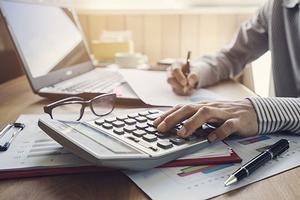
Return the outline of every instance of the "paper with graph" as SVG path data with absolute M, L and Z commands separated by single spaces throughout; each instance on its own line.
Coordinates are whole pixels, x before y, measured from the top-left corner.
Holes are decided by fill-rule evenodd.
M 258 154 L 270 145 L 283 138 L 288 139 L 290 143 L 290 148 L 284 153 L 276 159 L 269 162 L 249 176 L 231 187 L 224 187 L 224 181 L 228 178 L 231 173 L 241 166 L 241 164 L 206 165 L 202 166 L 185 167 L 167 168 L 155 169 L 143 172 L 124 172 L 152 199 L 159 199 L 161 200 L 174 199 L 172 200 L 181 199 L 191 200 L 196 199 L 205 199 L 213 197 L 241 187 L 293 168 L 300 165 L 300 136 L 276 134 L 272 135 L 264 135 L 247 138 L 237 138 L 226 141 L 243 160 L 242 165 Z
M 85 166 L 90 164 L 65 150 L 61 145 L 56 142 L 40 129 L 39 128 L 37 123 L 40 115 L 21 115 L 17 121 L 20 122 L 25 123 L 25 128 L 18 134 L 16 138 L 12 143 L 8 150 L 4 152 L 0 152 L 0 158 L 1 162 L 0 169 L 2 171 L 8 171 L 20 169 L 30 169 L 58 167 L 64 167 Z M 1 138 L 1 141 L 6 141 L 5 138 Z M 8 134 L 4 137 L 9 137 L 9 132 Z

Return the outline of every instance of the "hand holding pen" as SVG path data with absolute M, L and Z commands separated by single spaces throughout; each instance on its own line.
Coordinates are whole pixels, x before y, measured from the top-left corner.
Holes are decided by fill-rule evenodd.
M 181 63 L 176 63 L 172 65 L 170 75 L 167 80 L 168 82 L 171 86 L 174 92 L 180 95 L 188 95 L 192 94 L 196 87 L 198 83 L 199 79 L 198 75 L 192 71 L 191 72 L 190 59 L 191 55 L 191 51 L 188 51 L 186 61 L 187 62 L 183 64 Z

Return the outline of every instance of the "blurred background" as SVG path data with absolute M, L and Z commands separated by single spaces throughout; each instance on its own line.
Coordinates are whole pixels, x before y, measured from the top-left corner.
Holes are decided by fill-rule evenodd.
M 59 3 L 72 4 L 76 9 L 87 43 L 96 62 L 106 61 L 109 55 L 104 55 L 101 40 L 104 32 L 120 34 L 129 33 L 131 39 L 126 38 L 123 45 L 116 48 L 124 48 L 130 51 L 138 52 L 147 55 L 150 63 L 154 64 L 159 60 L 166 58 L 176 58 L 185 57 L 188 50 L 193 51 L 193 58 L 206 54 L 212 53 L 230 42 L 233 38 L 241 23 L 255 14 L 257 10 L 264 2 L 264 0 L 108 0 L 75 0 L 71 1 L 57 0 L 45 0 L 46 3 L 54 4 Z M 270 54 L 268 52 L 258 60 L 250 64 L 241 75 L 236 79 L 261 96 L 272 96 L 272 80 L 270 77 Z M 2 17 L 0 20 L 0 65 L 1 69 L 0 78 L 0 83 L 4 82 L 24 74 L 16 58 L 13 47 L 6 29 L 5 29 Z M 130 40 L 127 47 L 127 42 Z

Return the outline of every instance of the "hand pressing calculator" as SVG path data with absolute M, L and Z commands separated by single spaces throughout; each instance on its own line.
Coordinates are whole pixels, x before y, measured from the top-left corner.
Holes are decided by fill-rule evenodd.
M 106 118 L 85 122 L 61 121 L 50 119 L 39 119 L 39 127 L 55 140 L 71 152 L 88 161 L 96 165 L 115 168 L 135 170 L 143 170 L 159 166 L 163 164 L 185 155 L 196 151 L 208 145 L 207 134 L 211 132 L 215 128 L 206 123 L 191 136 L 187 138 L 182 138 L 176 135 L 176 131 L 184 124 L 182 123 L 177 125 L 167 133 L 159 133 L 153 125 L 153 121 L 163 113 L 161 110 L 148 110 L 140 112 L 114 117 Z

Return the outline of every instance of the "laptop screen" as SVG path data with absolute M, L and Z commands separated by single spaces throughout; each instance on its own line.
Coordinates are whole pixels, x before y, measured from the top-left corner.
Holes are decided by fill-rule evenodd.
M 33 78 L 44 76 L 52 72 L 61 70 L 64 68 L 72 67 L 82 63 L 90 61 L 90 59 L 85 47 L 82 35 L 76 24 L 71 11 L 65 8 L 47 5 L 25 3 L 9 1 L 1 1 L 1 10 L 6 19 L 8 25 L 13 36 L 16 45 L 19 52 L 22 56 L 22 61 L 26 63 L 27 68 Z

